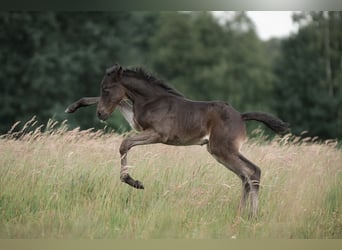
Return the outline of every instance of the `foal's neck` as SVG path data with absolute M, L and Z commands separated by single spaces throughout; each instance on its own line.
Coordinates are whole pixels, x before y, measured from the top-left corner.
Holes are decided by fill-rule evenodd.
M 153 85 L 148 83 L 146 80 L 137 78 L 132 76 L 123 76 L 122 81 L 122 85 L 125 87 L 127 96 L 132 102 L 136 102 L 138 100 L 142 100 L 151 99 L 161 94 L 158 90 L 159 89 L 153 86 Z

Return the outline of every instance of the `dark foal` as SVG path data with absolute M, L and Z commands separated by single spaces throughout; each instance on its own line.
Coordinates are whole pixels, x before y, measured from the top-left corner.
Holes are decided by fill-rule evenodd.
M 119 64 L 107 69 L 101 84 L 101 97 L 83 98 L 68 107 L 67 112 L 73 112 L 79 107 L 98 103 L 97 112 L 99 119 L 107 120 L 117 106 L 133 128 L 141 132 L 124 139 L 120 147 L 121 163 L 121 180 L 126 183 L 138 189 L 145 188 L 141 182 L 132 178 L 128 173 L 127 154 L 133 146 L 157 143 L 172 145 L 207 145 L 207 150 L 217 161 L 236 174 L 242 181 L 243 192 L 239 208 L 243 210 L 246 206 L 246 201 L 250 196 L 250 216 L 256 216 L 258 207 L 258 195 L 261 171 L 258 167 L 243 156 L 240 152 L 241 145 L 246 139 L 245 120 L 252 120 L 260 121 L 277 133 L 285 133 L 288 129 L 287 124 L 270 114 L 259 112 L 240 113 L 227 103 L 219 101 L 205 102 L 193 101 L 186 98 L 181 94 L 161 81 L 139 69 L 123 69 Z

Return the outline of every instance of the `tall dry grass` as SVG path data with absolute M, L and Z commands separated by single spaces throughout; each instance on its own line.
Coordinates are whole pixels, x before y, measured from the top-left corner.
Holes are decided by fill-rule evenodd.
M 342 238 L 342 154 L 332 142 L 313 143 L 312 140 L 303 141 L 290 135 L 282 139 L 276 138 L 269 142 L 258 140 L 250 140 L 242 149 L 243 154 L 262 169 L 262 178 L 260 196 L 260 212 L 257 220 L 250 220 L 237 214 L 237 208 L 241 193 L 241 183 L 237 177 L 218 163 L 206 152 L 206 148 L 198 146 L 184 147 L 176 147 L 161 145 L 150 145 L 133 148 L 128 155 L 129 164 L 135 167 L 130 170 L 131 175 L 145 183 L 145 190 L 136 190 L 119 181 L 120 161 L 118 151 L 122 136 L 112 133 L 73 130 L 69 131 L 65 123 L 61 124 L 50 121 L 46 128 L 40 127 L 33 129 L 34 119 L 18 130 L 15 125 L 10 133 L 1 137 L 0 142 L 0 238 L 7 238 L 159 238 Z

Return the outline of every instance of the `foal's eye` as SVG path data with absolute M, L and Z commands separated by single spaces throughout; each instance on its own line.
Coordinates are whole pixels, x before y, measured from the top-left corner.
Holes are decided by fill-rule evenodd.
M 109 95 L 110 91 L 110 88 L 106 88 L 108 87 L 102 89 L 103 96 L 104 95 Z

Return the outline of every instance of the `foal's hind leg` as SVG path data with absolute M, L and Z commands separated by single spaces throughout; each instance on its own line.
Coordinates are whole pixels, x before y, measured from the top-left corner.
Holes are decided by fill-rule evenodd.
M 218 144 L 214 141 L 210 141 L 208 147 L 208 151 L 222 164 L 237 175 L 239 176 L 242 181 L 243 191 L 241 200 L 239 206 L 241 212 L 246 206 L 246 202 L 250 195 L 251 201 L 251 205 L 250 216 L 256 216 L 258 207 L 258 194 L 260 179 L 260 169 L 240 154 L 235 144 L 231 142 Z
M 248 177 L 250 178 L 243 179 L 245 178 L 242 179 L 243 185 L 243 190 L 244 194 L 242 198 L 244 199 L 244 206 L 246 205 L 245 203 L 249 195 L 250 195 L 251 203 L 251 211 L 250 215 L 254 217 L 257 213 L 258 205 L 258 196 L 260 183 L 261 171 L 259 167 L 258 167 L 243 156 L 239 153 L 239 158 L 252 172 L 252 174 Z
M 134 179 L 129 175 L 128 170 L 129 169 L 127 165 L 127 154 L 130 149 L 135 146 L 140 145 L 144 145 L 148 144 L 157 143 L 161 141 L 161 137 L 156 133 L 152 131 L 144 131 L 139 134 L 129 137 L 123 140 L 120 147 L 121 162 L 121 166 L 120 177 L 121 181 L 126 183 L 135 188 L 140 189 L 144 189 L 144 188 L 143 184 L 139 181 Z

